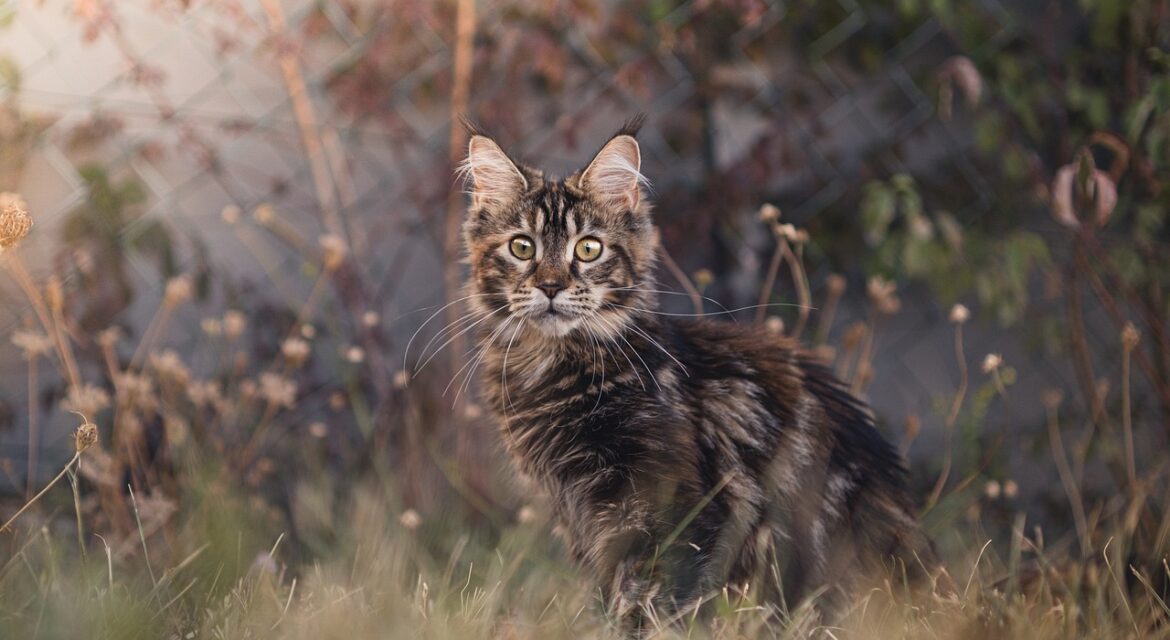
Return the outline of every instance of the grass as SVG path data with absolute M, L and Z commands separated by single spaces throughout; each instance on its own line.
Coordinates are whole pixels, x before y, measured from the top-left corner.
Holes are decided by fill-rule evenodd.
M 73 457 L 47 486 L 29 489 L 28 498 L 5 512 L 0 534 L 0 638 L 340 638 L 606 638 L 620 635 L 602 612 L 597 591 L 567 562 L 544 509 L 507 482 L 509 464 L 478 454 L 470 426 L 483 420 L 470 404 L 452 412 L 433 380 L 393 376 L 394 412 L 408 455 L 388 463 L 368 408 L 377 404 L 356 382 L 328 397 L 332 415 L 348 412 L 361 428 L 365 464 L 353 470 L 327 449 L 342 440 L 298 402 L 308 359 L 326 357 L 310 321 L 326 293 L 325 276 L 340 267 L 337 249 L 306 257 L 319 261 L 316 284 L 291 325 L 275 328 L 285 339 L 277 355 L 251 361 L 247 325 L 260 321 L 233 310 L 202 322 L 217 369 L 198 371 L 162 345 L 172 315 L 191 300 L 190 280 L 173 279 L 149 328 L 134 346 L 111 330 L 78 342 L 99 345 L 96 361 L 80 367 L 60 280 L 42 287 L 32 280 L 15 251 L 0 256 L 33 306 L 38 324 L 13 336 L 34 375 L 39 358 L 51 363 L 66 386 L 61 408 L 82 414 Z M 923 483 L 924 523 L 939 546 L 955 589 L 912 589 L 892 578 L 859 592 L 838 618 L 825 618 L 812 600 L 780 606 L 722 592 L 710 594 L 712 618 L 655 611 L 647 636 L 667 638 L 812 637 L 839 638 L 1170 638 L 1167 463 L 1138 464 L 1129 394 L 1129 354 L 1140 339 L 1133 329 L 1123 336 L 1121 429 L 1107 431 L 1093 448 L 1087 438 L 1063 443 L 1059 396 L 1046 396 L 1050 451 L 1075 525 L 1045 535 L 1010 498 L 1018 488 L 994 479 L 970 451 L 955 448 L 954 435 L 983 428 L 992 402 L 1008 403 L 1015 372 L 995 354 L 984 359 L 982 380 L 970 375 L 961 335 L 967 311 L 959 306 L 951 314 L 961 386 L 943 405 L 946 442 L 942 470 Z M 844 280 L 829 288 L 813 344 L 859 394 L 873 377 L 872 354 L 880 317 L 895 314 L 900 304 L 891 282 L 870 281 L 871 317 L 848 328 L 839 346 L 825 345 Z M 785 263 L 802 300 L 809 297 L 799 230 L 785 230 L 770 217 L 778 242 L 764 281 L 771 286 Z M 1101 497 L 1082 492 L 1086 463 L 1112 467 L 1115 493 Z M 165 460 L 151 460 L 144 445 L 144 424 L 163 421 L 167 444 Z M 13 218 L 3 247 L 11 249 L 28 231 L 27 220 Z M 680 271 L 676 276 L 700 310 L 699 290 Z M 346 326 L 374 326 L 381 320 L 365 312 Z M 364 361 L 349 348 L 341 371 Z M 798 335 L 809 320 L 807 301 L 796 321 Z M 779 318 L 761 318 L 768 331 L 783 331 Z M 901 450 L 910 447 L 918 430 L 907 428 Z M 30 440 L 39 435 L 37 416 L 29 416 Z M 96 367 L 104 372 L 98 381 L 82 378 Z M 14 204 L 4 214 L 27 214 Z

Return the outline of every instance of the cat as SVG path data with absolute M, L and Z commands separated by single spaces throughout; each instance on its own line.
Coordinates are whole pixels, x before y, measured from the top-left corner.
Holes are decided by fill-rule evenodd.
M 512 160 L 495 141 L 471 126 L 468 156 L 461 168 L 469 180 L 471 203 L 462 229 L 470 268 L 468 295 L 482 353 L 481 393 L 520 472 L 549 494 L 557 526 L 574 561 L 597 581 L 609 613 L 635 629 L 651 614 L 686 610 L 727 586 L 773 602 L 792 604 L 820 589 L 843 595 L 858 576 L 893 569 L 919 576 L 935 566 L 931 543 L 920 530 L 899 457 L 878 432 L 867 406 L 847 391 L 826 366 L 792 340 L 757 327 L 699 317 L 687 318 L 657 311 L 654 273 L 659 239 L 644 190 L 636 121 L 629 122 L 605 143 L 586 168 L 562 180 Z

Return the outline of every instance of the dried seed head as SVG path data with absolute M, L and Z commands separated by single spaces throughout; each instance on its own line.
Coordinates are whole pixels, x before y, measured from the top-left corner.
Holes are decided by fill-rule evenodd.
M 481 418 L 483 413 L 479 405 L 474 403 L 468 403 L 464 409 L 464 417 L 469 420 L 475 420 Z
M 191 298 L 192 294 L 192 284 L 190 279 L 186 276 L 177 276 L 167 281 L 165 289 L 163 303 L 164 306 L 171 308 L 175 307 Z
M 987 498 L 993 500 L 997 499 L 1001 494 L 1001 486 L 999 482 L 994 480 L 986 482 L 984 489 L 984 493 Z
M 220 336 L 223 332 L 223 322 L 218 318 L 208 317 L 201 320 L 201 328 L 205 334 L 211 337 L 215 337 Z
M 265 372 L 259 376 L 259 393 L 267 402 L 275 407 L 293 408 L 296 404 L 297 386 L 296 382 L 271 372 Z
M 693 277 L 696 287 L 702 290 L 706 289 L 714 280 L 714 274 L 708 269 L 704 268 L 695 272 Z
M 307 340 L 311 340 L 316 337 L 317 332 L 315 326 L 306 323 L 306 324 L 301 325 L 300 330 L 301 336 Z
M 773 223 L 778 221 L 781 217 L 781 212 L 779 208 L 771 204 L 763 204 L 759 210 L 758 215 L 760 220 L 766 223 Z
M 82 453 L 97 443 L 98 439 L 98 431 L 97 426 L 88 420 L 83 413 L 77 412 L 84 422 L 74 432 L 75 453 Z
M 103 389 L 87 383 L 79 386 L 71 386 L 67 392 L 66 397 L 60 405 L 64 410 L 89 416 L 96 414 L 109 406 L 110 400 L 109 396 Z
M 111 326 L 101 331 L 97 337 L 97 342 L 102 349 L 112 349 L 122 337 L 122 332 L 120 328 L 116 326 Z
M 4 191 L 0 196 L 0 249 L 5 249 L 15 246 L 27 236 L 33 223 L 31 216 L 27 212 L 26 203 L 19 194 Z
M 172 349 L 167 349 L 160 353 L 152 353 L 149 358 L 150 365 L 162 380 L 178 385 L 186 385 L 190 379 L 190 372 L 176 351 Z
M 1003 483 L 1003 494 L 1006 499 L 1013 499 L 1019 494 L 1019 487 L 1016 481 L 1009 479 Z
M 348 403 L 346 395 L 342 392 L 336 391 L 329 396 L 329 405 L 332 410 L 336 412 L 340 412 L 346 407 Z
M 968 308 L 961 304 L 955 304 L 951 309 L 949 315 L 949 320 L 951 323 L 960 325 L 966 323 L 970 317 L 970 312 Z
M 418 512 L 413 509 L 407 509 L 399 516 L 399 523 L 408 530 L 413 531 L 418 529 L 422 523 L 422 519 Z
M 347 348 L 344 353 L 344 357 L 346 361 L 352 364 L 359 364 L 363 362 L 365 358 L 365 352 L 361 347 L 354 345 Z
M 841 274 L 830 274 L 826 279 L 826 286 L 830 295 L 836 297 L 843 294 L 847 285 L 846 279 Z
M 238 223 L 242 215 L 242 211 L 240 207 L 234 204 L 230 204 L 224 206 L 221 212 L 221 216 L 224 221 L 229 224 L 234 224 Z
M 34 331 L 17 330 L 13 332 L 11 339 L 12 343 L 22 350 L 24 358 L 30 361 L 49 352 L 53 347 L 53 342 L 48 336 L 42 333 Z
M 235 310 L 228 310 L 223 317 L 223 327 L 224 335 L 230 340 L 236 340 L 242 335 L 247 325 L 247 320 L 243 313 Z
M 392 383 L 395 389 L 405 389 L 409 382 L 409 375 L 406 370 L 399 370 L 394 375 Z
M 331 234 L 327 234 L 319 237 L 319 245 L 322 251 L 322 256 L 324 269 L 328 272 L 334 271 L 341 266 L 345 259 L 347 252 L 347 247 L 345 241 L 338 236 Z
M 528 505 L 523 505 L 517 513 L 517 521 L 521 524 L 529 524 L 535 521 L 537 516 L 536 510 L 532 507 Z
M 377 326 L 380 322 L 380 317 L 378 313 L 373 311 L 366 311 L 362 316 L 362 324 L 367 328 L 372 328 Z
M 1044 406 L 1049 409 L 1052 410 L 1059 408 L 1063 401 L 1063 392 L 1059 389 L 1049 389 L 1043 392 L 1041 399 Z
M 1123 347 L 1127 352 L 1132 352 L 1134 348 L 1138 345 L 1141 336 L 1140 332 L 1132 322 L 1127 322 L 1123 328 L 1121 334 L 1121 339 Z
M 297 337 L 293 337 L 285 340 L 281 346 L 281 352 L 287 363 L 294 368 L 298 368 L 304 364 L 310 354 L 311 350 L 309 343 L 305 340 Z
M 310 435 L 315 438 L 322 439 L 328 435 L 328 428 L 326 424 L 318 421 L 310 424 L 308 428 Z
M 985 356 L 982 365 L 982 370 L 984 374 L 989 374 L 999 369 L 1003 363 L 1002 355 L 997 353 L 990 353 Z
M 258 223 L 264 226 L 272 224 L 275 219 L 275 211 L 271 204 L 267 203 L 262 203 L 253 210 L 253 216 Z
M 783 319 L 778 316 L 769 316 L 765 321 L 765 327 L 770 333 L 777 334 L 782 334 L 784 331 L 784 324 Z

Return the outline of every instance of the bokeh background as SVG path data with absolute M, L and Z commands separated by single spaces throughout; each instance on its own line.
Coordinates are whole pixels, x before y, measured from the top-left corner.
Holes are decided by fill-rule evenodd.
M 810 306 L 742 310 L 733 319 L 800 336 L 825 356 L 874 407 L 884 432 L 905 452 L 933 534 L 965 521 L 997 532 L 1041 523 L 1070 548 L 1092 546 L 1092 528 L 1125 510 L 1121 496 L 1165 494 L 1165 448 L 1170 429 L 1170 260 L 1166 186 L 1170 168 L 1170 6 L 1160 0 L 796 0 L 336 1 L 11 1 L 0 3 L 0 190 L 20 193 L 36 225 L 23 242 L 0 257 L 0 387 L 0 494 L 13 511 L 71 457 L 78 410 L 100 426 L 102 445 L 81 459 L 94 530 L 131 531 L 130 512 L 116 507 L 127 484 L 154 498 L 161 523 L 177 508 L 191 450 L 288 521 L 292 540 L 307 537 L 301 482 L 327 483 L 338 492 L 371 475 L 394 487 L 400 506 L 416 517 L 516 518 L 531 498 L 516 491 L 473 391 L 457 394 L 468 343 L 458 338 L 416 377 L 413 372 L 452 332 L 422 348 L 454 315 L 439 307 L 458 296 L 457 226 L 465 198 L 453 172 L 466 138 L 452 116 L 466 113 L 513 153 L 557 173 L 576 171 L 628 116 L 649 114 L 639 138 L 670 268 L 662 271 L 663 307 L 688 313 L 697 291 L 732 310 L 766 301 Z M 1143 543 L 1151 551 L 1166 542 L 1156 526 Z

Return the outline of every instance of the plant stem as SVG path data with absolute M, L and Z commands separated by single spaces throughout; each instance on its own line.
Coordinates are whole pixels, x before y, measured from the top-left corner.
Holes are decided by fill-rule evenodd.
M 62 470 L 35 496 L 22 507 L 0 527 L 0 532 L 7 530 L 14 521 L 34 504 L 58 482 L 64 477 L 74 463 L 75 464 L 80 458 L 80 452 L 77 452 L 66 464 Z

